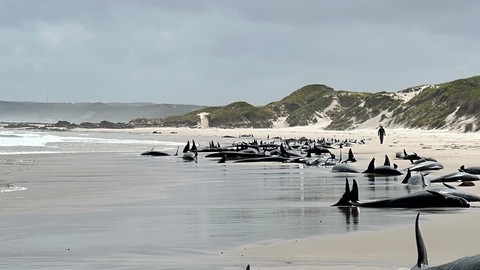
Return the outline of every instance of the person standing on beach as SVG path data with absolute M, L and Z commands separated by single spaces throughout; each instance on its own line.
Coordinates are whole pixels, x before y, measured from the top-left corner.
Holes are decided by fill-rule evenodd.
M 378 131 L 378 135 L 380 139 L 380 143 L 383 144 L 383 140 L 385 135 L 386 137 L 386 132 L 382 125 L 380 125 L 380 127 Z

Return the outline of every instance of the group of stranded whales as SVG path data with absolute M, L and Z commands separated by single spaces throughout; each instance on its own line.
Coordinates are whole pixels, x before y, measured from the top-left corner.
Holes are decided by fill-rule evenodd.
M 403 160 L 408 160 L 412 163 L 410 167 L 400 170 L 396 164 L 391 165 L 387 154 L 383 165 L 375 166 L 375 158 L 372 158 L 366 169 L 359 169 L 351 164 L 357 161 L 350 147 L 347 158 L 343 159 L 342 150 L 345 146 L 353 146 L 357 144 L 363 144 L 364 140 L 342 140 L 332 139 L 310 140 L 304 138 L 300 139 L 279 140 L 268 142 L 253 140 L 253 142 L 238 142 L 224 148 L 218 143 L 211 141 L 207 147 L 198 148 L 194 140 L 188 141 L 183 149 L 181 157 L 184 161 L 198 161 L 198 153 L 206 152 L 205 158 L 218 158 L 218 163 L 225 163 L 229 161 L 236 163 L 274 162 L 289 163 L 298 163 L 310 166 L 331 166 L 334 173 L 362 173 L 371 175 L 392 176 L 406 175 L 402 183 L 412 185 L 427 185 L 431 183 L 452 182 L 460 181 L 469 183 L 480 180 L 480 166 L 465 167 L 463 164 L 457 171 L 431 179 L 427 176 L 430 171 L 436 171 L 444 169 L 443 165 L 433 158 L 423 157 L 415 153 L 408 154 L 405 149 L 396 153 L 395 158 Z M 152 149 L 140 154 L 146 156 L 172 156 L 165 152 Z M 339 157 L 332 153 L 332 149 L 339 149 Z M 174 156 L 179 156 L 178 151 Z
M 251 142 L 236 142 L 229 146 L 222 147 L 219 143 L 210 142 L 208 146 L 203 148 L 198 148 L 194 141 L 191 145 L 189 140 L 184 148 L 182 158 L 185 160 L 197 160 L 199 152 L 206 153 L 205 158 L 218 158 L 218 163 L 225 163 L 229 161 L 236 163 L 272 162 L 295 163 L 299 163 L 311 166 L 327 166 L 334 165 L 341 162 L 357 162 L 351 149 L 349 149 L 347 158 L 343 159 L 342 151 L 343 147 L 350 146 L 357 144 L 363 144 L 364 140 L 348 140 L 329 139 L 311 140 L 302 138 L 300 139 L 278 140 L 266 142 L 254 140 Z M 152 149 L 140 154 L 144 156 L 172 156 L 165 152 Z M 339 157 L 332 153 L 332 149 L 340 149 Z M 178 148 L 177 152 L 174 156 L 178 156 Z
M 270 142 L 240 142 L 221 147 L 219 143 L 210 142 L 208 147 L 198 148 L 195 141 L 187 142 L 180 156 L 178 152 L 173 155 L 181 158 L 186 161 L 197 161 L 199 152 L 204 152 L 206 158 L 218 159 L 217 163 L 275 162 L 304 164 L 310 166 L 331 166 L 332 173 L 360 174 L 379 176 L 403 176 L 402 184 L 423 186 L 422 190 L 406 195 L 381 200 L 365 201 L 360 201 L 357 181 L 353 178 L 351 190 L 348 177 L 345 181 L 345 190 L 341 198 L 331 206 L 340 207 L 399 208 L 415 209 L 430 208 L 469 208 L 471 202 L 480 202 L 480 196 L 460 191 L 454 187 L 444 183 L 459 181 L 468 182 L 480 180 L 480 166 L 460 167 L 457 172 L 448 173 L 434 178 L 430 178 L 430 172 L 444 169 L 442 164 L 432 158 L 422 157 L 415 153 L 409 154 L 404 150 L 395 154 L 396 159 L 411 161 L 409 166 L 401 171 L 396 164 L 392 164 L 386 154 L 383 165 L 375 166 L 375 158 L 372 158 L 366 169 L 359 169 L 351 164 L 357 161 L 350 147 L 346 160 L 342 155 L 342 149 L 347 146 L 351 147 L 364 141 L 351 140 L 281 140 Z M 480 269 L 480 255 L 462 258 L 442 265 L 429 267 L 426 250 L 419 228 L 419 213 L 415 223 L 415 227 L 418 256 L 417 262 L 412 269 L 464 270 Z M 140 154 L 146 156 L 172 156 L 164 152 L 152 149 Z M 432 187 L 430 183 L 443 183 L 443 186 Z M 340 152 L 338 157 L 332 151 L 336 149 Z M 246 269 L 250 270 L 250 264 Z
M 411 269 L 412 270 L 430 269 L 431 270 L 476 270 L 480 269 L 480 254 L 471 256 L 463 257 L 447 263 L 441 265 L 435 266 L 429 266 L 427 250 L 426 245 L 423 239 L 419 224 L 420 213 L 418 213 L 415 220 L 415 236 L 417 251 L 417 261 Z M 250 270 L 250 265 L 247 265 L 246 270 Z

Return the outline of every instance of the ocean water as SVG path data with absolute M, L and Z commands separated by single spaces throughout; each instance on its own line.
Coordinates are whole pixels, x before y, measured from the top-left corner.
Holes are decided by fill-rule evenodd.
M 381 199 L 405 194 L 418 190 L 400 185 L 398 177 L 384 177 L 368 178 L 362 175 L 333 174 L 330 167 L 307 167 L 296 164 L 266 163 L 220 164 L 200 153 L 198 162 L 186 162 L 176 156 L 160 157 L 140 156 L 141 152 L 154 148 L 173 154 L 189 140 L 194 139 L 202 147 L 212 140 L 226 146 L 239 138 L 207 137 L 188 138 L 177 134 L 157 134 L 45 132 L 10 130 L 0 130 L 0 269 L 243 269 L 248 262 L 228 260 L 222 257 L 222 251 L 248 244 L 261 243 L 326 235 L 337 235 L 360 231 L 369 231 L 387 228 L 401 224 L 411 224 L 417 212 L 412 210 L 364 209 L 331 207 L 343 194 L 346 177 L 357 179 L 362 200 Z M 284 265 L 285 261 L 271 262 L 272 267 Z M 364 265 L 351 265 L 352 269 L 366 269 Z M 405 266 L 413 264 L 414 259 Z

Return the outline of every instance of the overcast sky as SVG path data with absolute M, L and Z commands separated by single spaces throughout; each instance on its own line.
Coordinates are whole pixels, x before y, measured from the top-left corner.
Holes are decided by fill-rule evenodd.
M 392 1 L 380 0 L 332 1 L 310 0 L 167 0 L 163 1 L 41 0 L 0 0 L 0 100 L 52 102 L 145 102 L 208 105 L 224 105 L 237 101 L 245 101 L 257 106 L 279 100 L 307 84 L 325 84 L 337 90 L 368 91 L 396 91 L 425 83 L 440 83 L 480 74 L 480 1 L 422 0 L 404 0 Z

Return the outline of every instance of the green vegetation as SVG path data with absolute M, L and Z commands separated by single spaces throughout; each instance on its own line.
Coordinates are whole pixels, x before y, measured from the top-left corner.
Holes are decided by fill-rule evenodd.
M 246 102 L 237 102 L 221 107 L 208 107 L 179 116 L 171 116 L 162 120 L 161 124 L 165 126 L 197 126 L 199 121 L 198 113 L 207 112 L 210 126 L 227 128 L 244 127 L 266 128 L 272 127 L 273 122 L 284 116 L 289 126 L 309 125 L 316 122 L 319 115 L 327 115 L 332 121 L 326 129 L 350 129 L 376 116 L 383 123 L 401 125 L 412 128 L 444 128 L 446 124 L 445 118 L 450 115 L 454 119 L 472 119 L 473 123 L 465 124 L 463 129 L 467 132 L 480 130 L 480 120 L 476 118 L 480 113 L 480 76 L 470 78 L 463 79 L 426 88 L 407 102 L 399 99 L 395 93 L 383 92 L 376 93 L 337 91 L 327 86 L 318 84 L 305 86 L 279 101 L 272 102 L 264 106 L 256 107 Z M 409 92 L 418 91 L 420 87 L 413 87 L 400 92 Z
M 456 111 L 454 117 L 457 119 L 461 117 L 471 118 L 480 114 L 480 76 L 470 78 L 457 80 L 452 82 L 441 84 L 436 87 L 427 88 L 401 107 L 397 108 L 394 112 L 396 116 L 395 123 L 401 123 L 410 128 L 418 128 L 423 127 L 431 129 L 443 128 L 446 124 L 445 118 Z M 473 126 L 467 126 L 465 130 L 473 130 Z
M 294 92 L 290 95 L 286 97 L 279 102 L 288 113 L 287 122 L 290 126 L 300 126 L 307 125 L 310 123 L 316 123 L 316 119 L 315 114 L 322 111 L 332 103 L 335 92 L 332 88 L 322 85 L 314 84 L 316 85 L 308 85 Z
M 401 101 L 394 97 L 392 94 L 384 92 L 380 92 L 378 93 L 356 93 L 351 95 L 350 97 L 345 93 L 341 96 L 342 100 L 339 103 L 343 102 L 352 105 L 342 110 L 337 112 L 331 124 L 326 128 L 329 129 L 340 130 L 354 127 L 352 123 L 362 123 L 372 118 L 376 117 L 385 111 L 389 112 L 392 111 L 400 105 Z
M 270 117 L 273 116 L 266 113 L 262 113 L 260 109 L 252 105 L 245 102 L 236 102 L 226 106 L 213 111 L 207 116 L 210 126 L 221 127 L 256 127 L 254 128 L 270 127 L 271 125 Z

